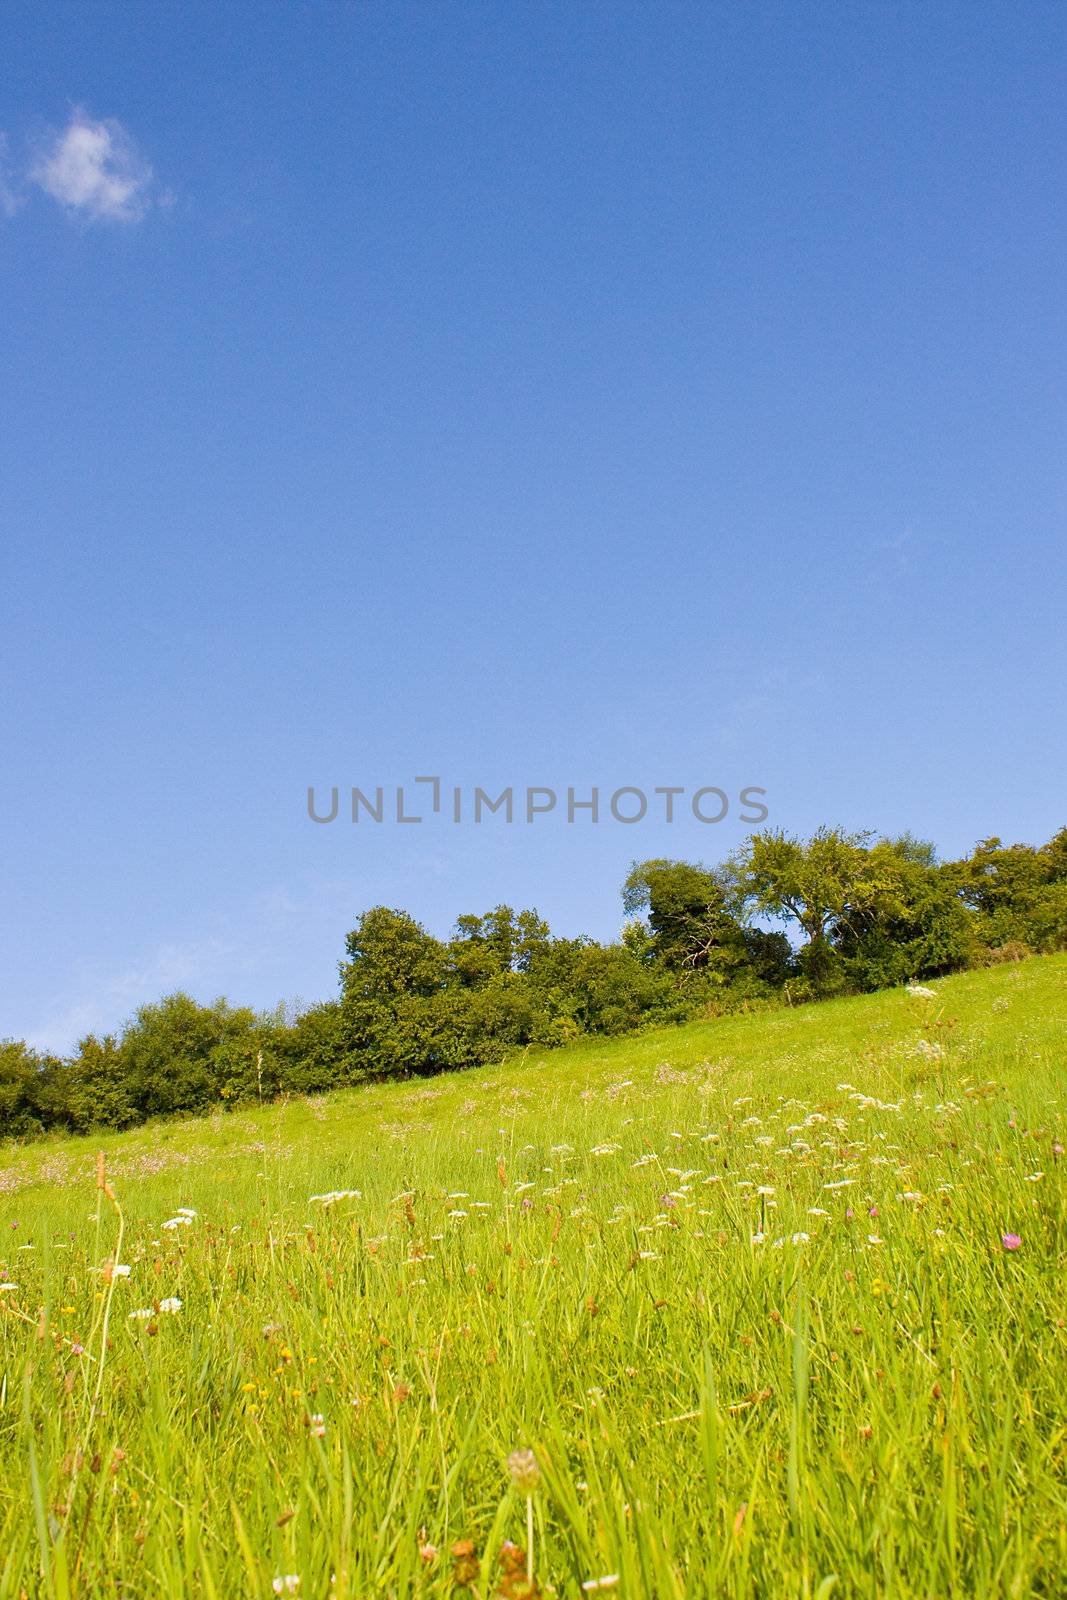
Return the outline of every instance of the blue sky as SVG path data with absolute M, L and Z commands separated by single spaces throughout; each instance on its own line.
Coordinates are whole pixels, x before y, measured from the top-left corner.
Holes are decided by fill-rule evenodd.
M 404 905 L 439 934 L 463 911 L 535 903 L 560 932 L 616 933 L 621 881 L 635 856 L 722 857 L 747 831 L 739 820 L 579 824 L 314 825 L 305 815 L 306 786 L 393 786 L 429 772 L 460 786 L 764 786 L 773 824 L 804 832 L 823 822 L 925 835 L 950 855 L 990 832 L 1039 842 L 1067 820 L 1062 705 L 1065 661 L 1065 138 L 1067 11 L 1061 4 L 564 3 L 72 4 L 6 0 L 0 108 L 0 535 L 1 737 L 0 1032 L 61 1049 L 173 987 L 260 1004 L 332 994 L 345 931 L 368 904 Z

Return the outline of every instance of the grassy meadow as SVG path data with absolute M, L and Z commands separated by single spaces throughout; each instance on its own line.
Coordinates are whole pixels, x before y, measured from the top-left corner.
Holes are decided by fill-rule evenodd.
M 473 1596 L 1011 1597 L 1067 1594 L 1067 1244 L 1063 1200 L 1067 1122 L 1067 957 L 1048 957 L 938 981 L 934 998 L 899 991 L 538 1053 L 493 1068 L 90 1138 L 0 1148 L 0 1600 L 18 1596 Z

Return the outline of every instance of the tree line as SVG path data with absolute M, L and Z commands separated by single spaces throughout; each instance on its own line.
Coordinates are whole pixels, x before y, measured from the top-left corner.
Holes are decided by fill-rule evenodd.
M 337 997 L 293 1015 L 231 1006 L 224 998 L 204 1006 L 182 992 L 140 1007 L 120 1035 L 87 1036 L 63 1059 L 11 1040 L 0 1043 L 0 1137 L 29 1137 L 52 1129 L 77 1132 L 327 1090 L 372 1079 L 433 1073 L 496 1061 L 517 1046 L 559 1046 L 584 1035 L 617 1035 L 666 1024 L 883 988 L 1040 952 L 1067 949 L 1067 827 L 1040 848 L 988 838 L 963 860 L 940 862 L 932 846 L 910 836 L 888 839 L 823 827 L 807 840 L 765 829 L 718 867 L 658 858 L 634 864 L 621 890 L 626 921 L 617 943 L 555 936 L 537 912 L 502 905 L 483 915 L 461 915 L 449 940 L 436 939 L 406 912 L 378 906 L 364 912 L 347 937 Z

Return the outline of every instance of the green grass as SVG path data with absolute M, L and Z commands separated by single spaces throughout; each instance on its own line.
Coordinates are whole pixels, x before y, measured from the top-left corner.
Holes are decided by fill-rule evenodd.
M 261 1596 L 292 1574 L 303 1597 L 450 1595 L 459 1577 L 480 1597 L 524 1592 L 502 1541 L 528 1546 L 526 1502 L 506 1475 L 509 1452 L 531 1445 L 542 1469 L 532 1505 L 534 1575 L 545 1592 L 578 1597 L 585 1582 L 615 1575 L 621 1596 L 1052 1596 L 1067 1593 L 1067 1359 L 1064 1182 L 1067 956 L 940 981 L 935 1002 L 894 993 L 588 1045 L 480 1071 L 112 1135 L 0 1150 L 0 1260 L 14 1288 L 0 1293 L 0 1595 Z M 95 1184 L 98 1148 L 121 1209 L 123 1276 L 105 1281 L 121 1218 Z M 196 1209 L 191 1226 L 163 1227 L 180 1206 Z M 329 1205 L 313 1196 L 358 1189 Z

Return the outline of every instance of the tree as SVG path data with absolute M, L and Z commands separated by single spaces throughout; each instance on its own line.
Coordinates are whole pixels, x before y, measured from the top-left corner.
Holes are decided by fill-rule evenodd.
M 628 916 L 645 915 L 651 937 L 649 952 L 651 959 L 675 971 L 692 971 L 707 967 L 723 951 L 738 955 L 743 949 L 743 930 L 733 910 L 734 885 L 730 871 L 661 858 L 634 864 L 624 884 L 622 894 L 624 910 Z
M 1038 951 L 1067 948 L 1067 827 L 1038 849 L 1024 844 L 1005 845 L 995 835 L 980 842 L 970 857 L 956 864 L 962 899 L 976 914 L 976 933 L 984 949 L 991 951 L 1011 946 Z
M 443 992 L 446 978 L 446 948 L 405 912 L 377 906 L 363 914 L 345 942 L 348 960 L 341 965 L 342 995 L 342 1034 L 345 1056 L 351 1070 L 358 1063 L 359 1070 L 376 1075 L 431 1070 L 434 1063 L 432 1001 Z
M 63 1122 L 61 1083 L 63 1063 L 56 1057 L 36 1051 L 22 1041 L 0 1040 L 0 1136 L 20 1138 L 40 1133 L 49 1127 Z
M 400 996 L 431 995 L 443 986 L 445 972 L 445 953 L 442 944 L 431 936 L 406 912 L 376 906 L 364 913 L 346 939 L 347 962 L 341 964 L 341 980 L 345 999 L 351 1001 L 363 999 L 387 1002 Z
M 868 849 L 869 833 L 850 834 L 838 829 L 821 828 L 806 842 L 772 829 L 753 835 L 738 861 L 739 880 L 749 905 L 758 914 L 795 921 L 807 940 L 797 959 L 812 991 L 823 994 L 841 983 L 841 966 L 834 948 L 834 936 L 857 935 L 865 919 L 874 914 L 907 914 L 899 892 L 899 875 L 888 849 Z
M 282 1092 L 317 1093 L 355 1081 L 365 1068 L 351 1049 L 345 1027 L 343 1006 L 339 1001 L 328 1001 L 310 1007 L 299 1014 L 289 1026 L 279 1031 L 276 1042 L 279 1086 Z
M 91 1034 L 79 1041 L 68 1070 L 66 1099 L 72 1128 L 79 1133 L 95 1128 L 131 1126 L 140 1119 L 127 1074 L 127 1065 L 119 1043 L 113 1035 L 106 1035 L 102 1040 Z
M 120 1044 L 121 1070 L 129 1093 L 141 1118 L 201 1110 L 218 1103 L 222 1086 L 236 1077 L 244 1084 L 244 1098 L 252 1095 L 252 1062 L 258 1046 L 257 1031 L 261 1025 L 252 1009 L 231 1007 L 223 998 L 206 1007 L 179 991 L 156 1003 L 139 1007 Z M 240 1092 L 227 1097 L 241 1098 Z
M 896 839 L 879 841 L 870 855 L 881 863 L 894 891 L 855 913 L 848 922 L 834 925 L 834 944 L 852 988 L 871 990 L 921 978 L 938 977 L 967 965 L 974 953 L 974 918 L 960 897 L 957 873 L 952 865 L 939 865 L 933 845 L 906 835 Z
M 448 947 L 450 978 L 466 987 L 478 987 L 504 972 L 526 973 L 538 953 L 550 940 L 549 926 L 534 909 L 515 913 L 510 906 L 500 905 L 484 916 L 465 915 L 458 918 L 454 936 Z

